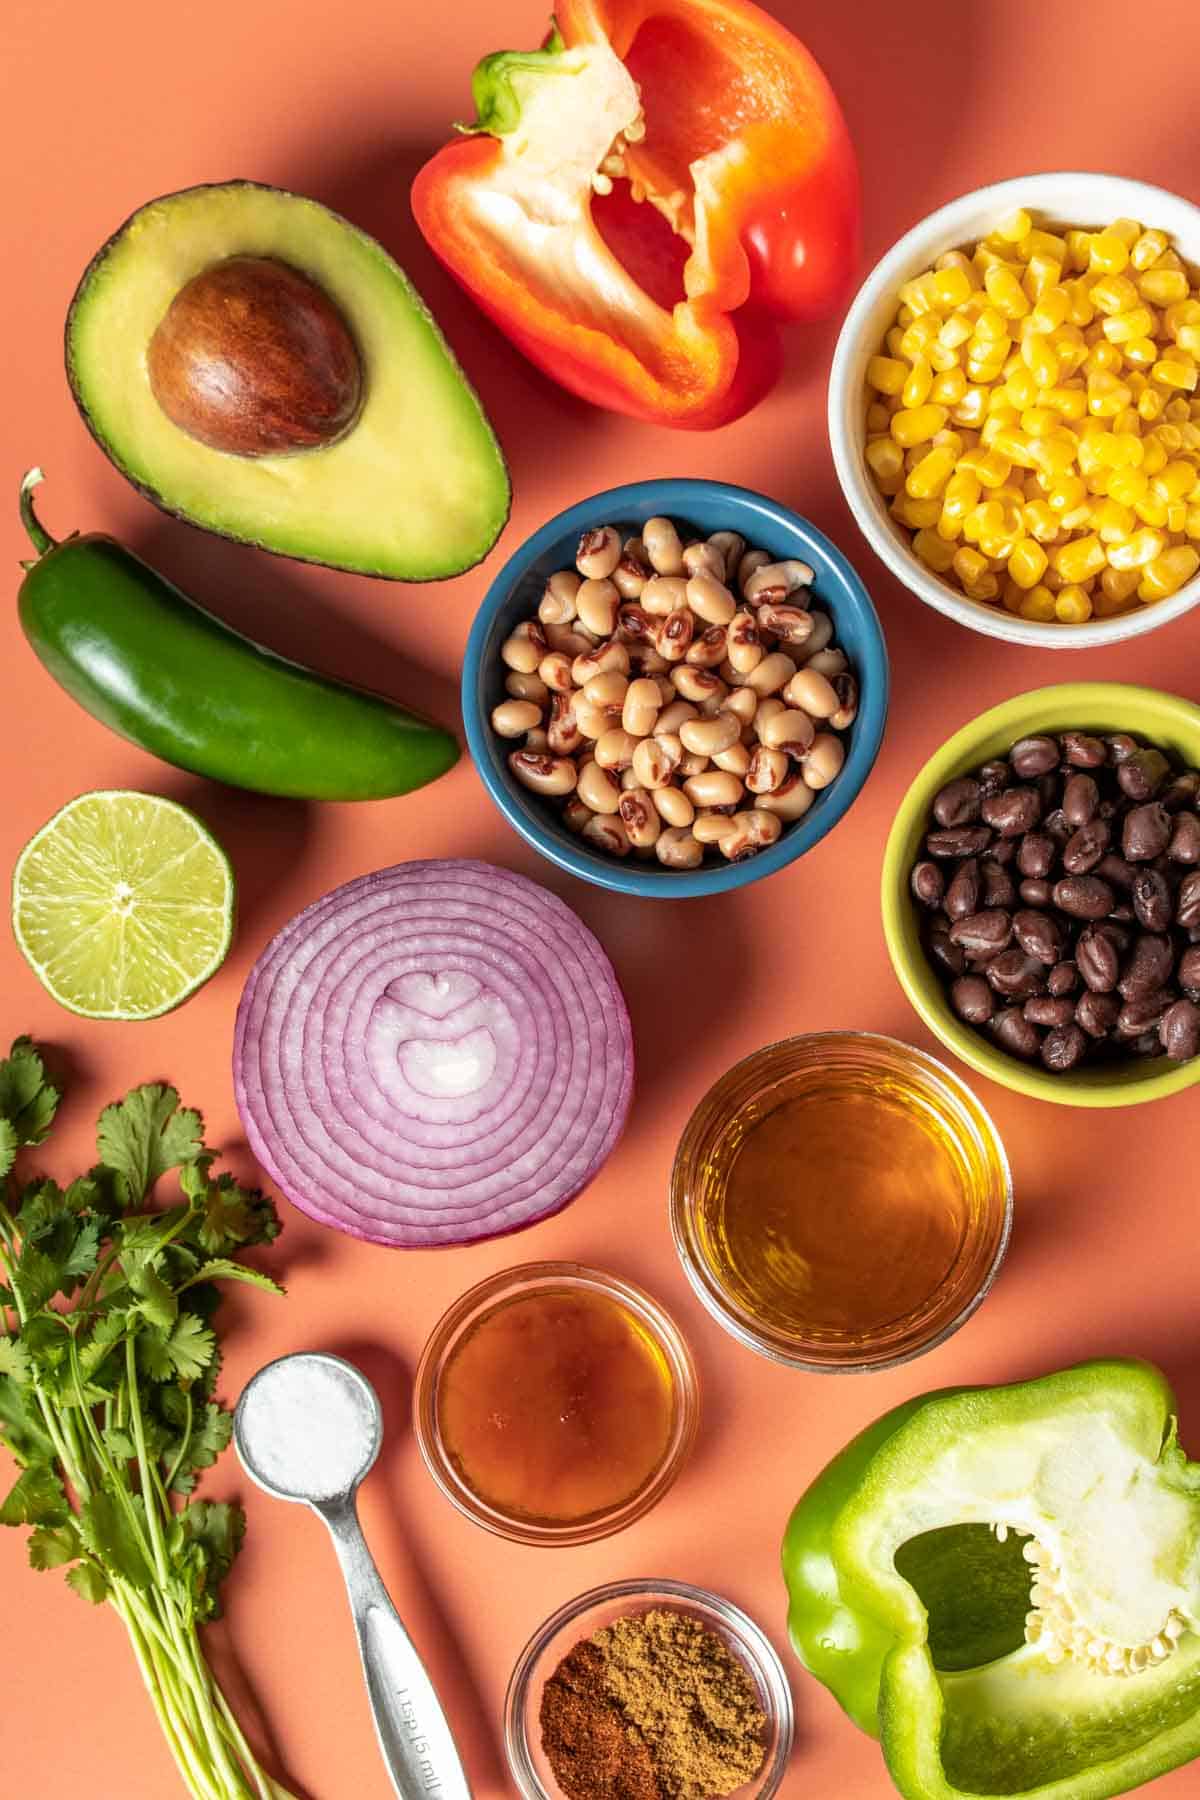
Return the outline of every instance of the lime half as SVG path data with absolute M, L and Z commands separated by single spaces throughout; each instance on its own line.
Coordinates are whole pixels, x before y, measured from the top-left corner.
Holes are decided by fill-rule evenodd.
M 12 919 L 16 941 L 42 984 L 65 1007 L 85 1017 L 145 1021 L 178 1006 L 218 970 L 232 938 L 235 886 L 229 859 L 199 820 L 183 806 L 160 797 L 129 791 L 99 791 L 80 796 L 63 807 L 28 843 L 18 859 L 13 878 Z

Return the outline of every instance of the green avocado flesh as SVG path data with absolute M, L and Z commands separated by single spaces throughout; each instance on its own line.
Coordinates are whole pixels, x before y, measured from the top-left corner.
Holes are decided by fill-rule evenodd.
M 109 240 L 85 272 L 68 315 L 66 353 L 70 384 L 88 427 L 119 470 L 161 508 L 209 530 L 277 553 L 363 574 L 414 581 L 444 578 L 473 566 L 489 551 L 508 517 L 510 494 L 505 461 L 486 417 L 432 318 L 403 272 L 374 240 L 315 201 L 250 182 L 191 188 L 148 203 Z M 180 288 L 212 265 L 232 256 L 264 257 L 288 264 L 313 280 L 338 307 L 361 353 L 365 386 L 361 411 L 344 436 L 330 444 L 287 454 L 245 457 L 208 447 L 171 422 L 152 393 L 147 368 L 148 345 Z

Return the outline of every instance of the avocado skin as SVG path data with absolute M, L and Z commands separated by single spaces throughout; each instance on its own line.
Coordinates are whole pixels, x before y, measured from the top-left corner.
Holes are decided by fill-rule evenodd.
M 288 189 L 235 176 L 223 181 L 200 183 L 161 195 L 141 204 L 105 239 L 86 265 L 68 307 L 64 327 L 64 363 L 71 394 L 84 425 L 103 453 L 135 490 L 166 515 L 210 534 L 295 561 L 331 568 L 341 572 L 404 583 L 451 579 L 479 565 L 487 557 L 511 517 L 512 492 L 503 450 L 477 394 L 461 368 L 428 307 L 404 276 L 411 299 L 437 338 L 465 390 L 477 408 L 480 424 L 494 451 L 505 482 L 504 504 L 489 540 L 472 557 L 436 574 L 404 575 L 385 568 L 331 559 L 296 548 L 281 549 L 265 538 L 227 528 L 212 520 L 200 520 L 170 502 L 157 488 L 130 468 L 98 425 L 84 395 L 74 353 L 74 330 L 81 307 L 86 303 L 91 282 L 135 221 L 151 208 L 206 193 L 267 193 L 288 200 L 305 200 Z M 329 218 L 362 239 L 370 236 L 333 209 L 315 201 Z M 238 253 L 237 241 L 231 241 L 228 254 Z

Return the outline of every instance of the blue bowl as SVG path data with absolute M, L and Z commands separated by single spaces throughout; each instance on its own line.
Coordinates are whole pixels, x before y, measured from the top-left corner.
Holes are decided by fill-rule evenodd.
M 849 810 L 871 771 L 881 743 L 888 703 L 888 662 L 881 625 L 863 583 L 842 553 L 812 524 L 764 496 L 740 487 L 699 479 L 681 478 L 637 482 L 596 495 L 566 510 L 537 530 L 503 567 L 480 606 L 468 640 L 462 679 L 462 708 L 469 751 L 490 795 L 516 832 L 555 865 L 599 887 L 657 899 L 704 895 L 742 888 L 790 864 L 819 842 Z M 525 789 L 511 776 L 506 759 L 513 746 L 493 733 L 489 715 L 505 695 L 501 645 L 519 623 L 534 616 L 546 579 L 557 570 L 572 567 L 580 535 L 593 527 L 611 523 L 628 536 L 656 514 L 666 516 L 704 537 L 720 529 L 734 530 L 778 559 L 800 557 L 814 568 L 813 600 L 832 615 L 836 642 L 845 652 L 860 683 L 859 713 L 849 732 L 844 769 L 802 818 L 787 826 L 775 844 L 742 863 L 715 862 L 689 872 L 615 859 L 584 844 L 562 825 L 553 804 Z

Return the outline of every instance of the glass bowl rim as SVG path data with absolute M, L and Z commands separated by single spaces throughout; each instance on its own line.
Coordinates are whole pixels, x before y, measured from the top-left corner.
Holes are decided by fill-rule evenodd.
M 1011 1168 L 1003 1140 L 989 1110 L 961 1077 L 931 1053 L 885 1033 L 848 1029 L 831 1029 L 779 1038 L 748 1053 L 717 1077 L 692 1109 L 679 1140 L 671 1167 L 669 1200 L 671 1229 L 676 1251 L 694 1293 L 711 1317 L 742 1345 L 780 1365 L 807 1373 L 827 1375 L 868 1374 L 893 1370 L 940 1347 L 971 1318 L 991 1290 L 1005 1258 L 1013 1230 L 1014 1196 Z M 918 1060 L 937 1076 L 961 1105 L 963 1095 L 979 1116 L 997 1161 L 1003 1189 L 1002 1216 L 995 1251 L 975 1291 L 949 1321 L 926 1341 L 881 1359 L 822 1361 L 789 1352 L 780 1343 L 753 1328 L 726 1305 L 714 1281 L 710 1284 L 693 1244 L 693 1207 L 687 1194 L 680 1194 L 679 1167 L 683 1146 L 694 1119 L 716 1088 L 753 1062 L 795 1043 L 816 1046 L 833 1040 L 887 1048 Z
M 762 1782 L 754 1800 L 771 1800 L 782 1783 L 794 1744 L 795 1709 L 791 1686 L 781 1657 L 761 1627 L 740 1607 L 719 1594 L 689 1583 L 670 1579 L 634 1578 L 604 1583 L 559 1606 L 529 1638 L 518 1657 L 505 1693 L 503 1730 L 506 1757 L 513 1782 L 525 1800 L 557 1800 L 546 1790 L 531 1761 L 526 1723 L 529 1688 L 542 1656 L 562 1629 L 595 1607 L 626 1599 L 682 1601 L 727 1630 L 755 1680 L 775 1736 L 774 1752 L 754 1779 Z
M 634 1282 L 594 1266 L 567 1259 L 543 1259 L 516 1264 L 482 1279 L 451 1303 L 431 1329 L 414 1371 L 412 1401 L 414 1433 L 424 1465 L 440 1491 L 463 1516 L 494 1534 L 519 1543 L 552 1548 L 584 1544 L 617 1533 L 643 1516 L 666 1495 L 688 1459 L 697 1435 L 701 1395 L 699 1374 L 688 1342 L 676 1320 L 659 1301 Z M 489 1506 L 456 1476 L 442 1442 L 436 1407 L 437 1382 L 449 1351 L 473 1319 L 482 1316 L 495 1301 L 545 1286 L 566 1284 L 598 1292 L 631 1313 L 652 1338 L 671 1369 L 676 1398 L 671 1436 L 666 1454 L 647 1482 L 619 1505 L 575 1523 L 556 1525 L 515 1518 Z

